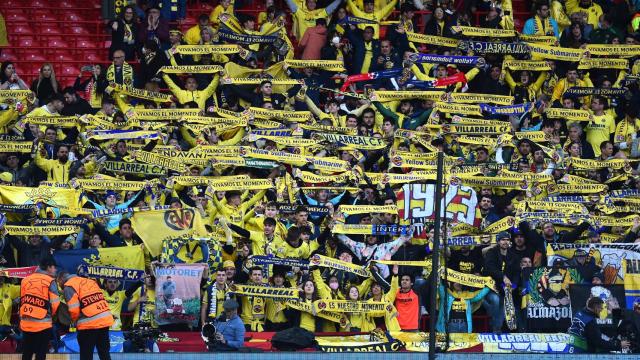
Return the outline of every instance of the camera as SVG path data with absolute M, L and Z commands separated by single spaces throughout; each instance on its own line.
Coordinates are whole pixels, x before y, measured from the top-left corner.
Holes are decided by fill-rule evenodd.
M 203 325 L 201 333 L 203 339 L 207 345 L 215 343 L 217 341 L 215 337 L 215 336 L 217 332 L 216 328 L 213 323 L 207 323 Z
M 124 333 L 124 337 L 126 341 L 130 342 L 131 346 L 131 352 L 146 352 L 150 347 L 149 345 L 159 338 L 161 334 L 160 330 L 156 328 L 153 328 L 149 322 L 140 322 L 136 324 L 132 330 Z

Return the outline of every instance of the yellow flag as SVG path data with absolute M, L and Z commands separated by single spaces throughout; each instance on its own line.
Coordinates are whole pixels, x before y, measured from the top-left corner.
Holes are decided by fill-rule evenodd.
M 194 209 L 190 208 L 183 209 L 157 210 L 135 213 L 131 219 L 133 228 L 137 234 L 142 240 L 152 256 L 156 256 L 161 253 L 163 240 L 176 238 L 184 235 L 198 237 L 202 237 L 207 235 L 200 213 Z

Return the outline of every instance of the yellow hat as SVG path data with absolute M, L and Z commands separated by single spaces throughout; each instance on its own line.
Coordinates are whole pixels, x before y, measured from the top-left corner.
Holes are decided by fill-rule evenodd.
M 227 260 L 223 262 L 223 267 L 224 269 L 229 268 L 234 268 L 235 270 L 235 265 L 233 261 L 229 260 Z
M 0 181 L 8 183 L 12 183 L 13 181 L 13 176 L 11 173 L 7 172 L 2 172 L 4 173 L 0 173 Z

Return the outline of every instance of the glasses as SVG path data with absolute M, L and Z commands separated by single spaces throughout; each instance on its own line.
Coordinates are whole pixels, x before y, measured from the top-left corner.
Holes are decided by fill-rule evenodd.
M 114 56 L 114 59 L 122 59 L 126 56 Z

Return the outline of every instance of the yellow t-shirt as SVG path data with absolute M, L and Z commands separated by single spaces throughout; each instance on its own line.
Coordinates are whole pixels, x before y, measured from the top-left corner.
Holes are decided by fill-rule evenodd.
M 595 156 L 600 156 L 601 153 L 600 148 L 601 143 L 610 139 L 610 135 L 614 133 L 616 128 L 615 119 L 610 114 L 605 114 L 600 116 L 593 115 L 593 121 L 589 123 L 585 129 L 587 141 L 591 144 L 594 151 Z
M 122 306 L 126 298 L 125 295 L 125 291 L 115 291 L 110 295 L 106 290 L 102 290 L 105 299 L 109 305 L 109 308 L 114 318 L 114 322 L 110 328 L 112 330 L 120 330 L 122 326 L 121 318 L 121 314 Z
M 297 11 L 293 15 L 295 22 L 295 26 L 293 30 L 295 37 L 300 41 L 304 35 L 307 29 L 316 25 L 316 19 L 322 18 L 326 19 L 328 16 L 326 9 L 316 9 L 312 11 L 305 9 L 298 5 Z
M 7 283 L 3 283 L 5 284 L 0 285 L 0 325 L 5 326 L 11 326 L 11 317 L 13 302 L 13 300 L 20 297 L 20 286 Z
M 155 289 L 145 289 L 145 293 L 147 297 L 144 307 L 144 315 L 142 316 L 142 320 L 150 323 L 154 327 L 158 327 L 156 320 L 154 315 L 156 307 L 155 302 L 156 298 L 155 293 Z M 141 319 L 140 315 L 140 304 L 138 304 L 135 309 L 133 320 L 134 325 L 138 323 Z M 134 293 L 130 301 L 132 302 L 140 300 L 141 289 L 137 289 Z

